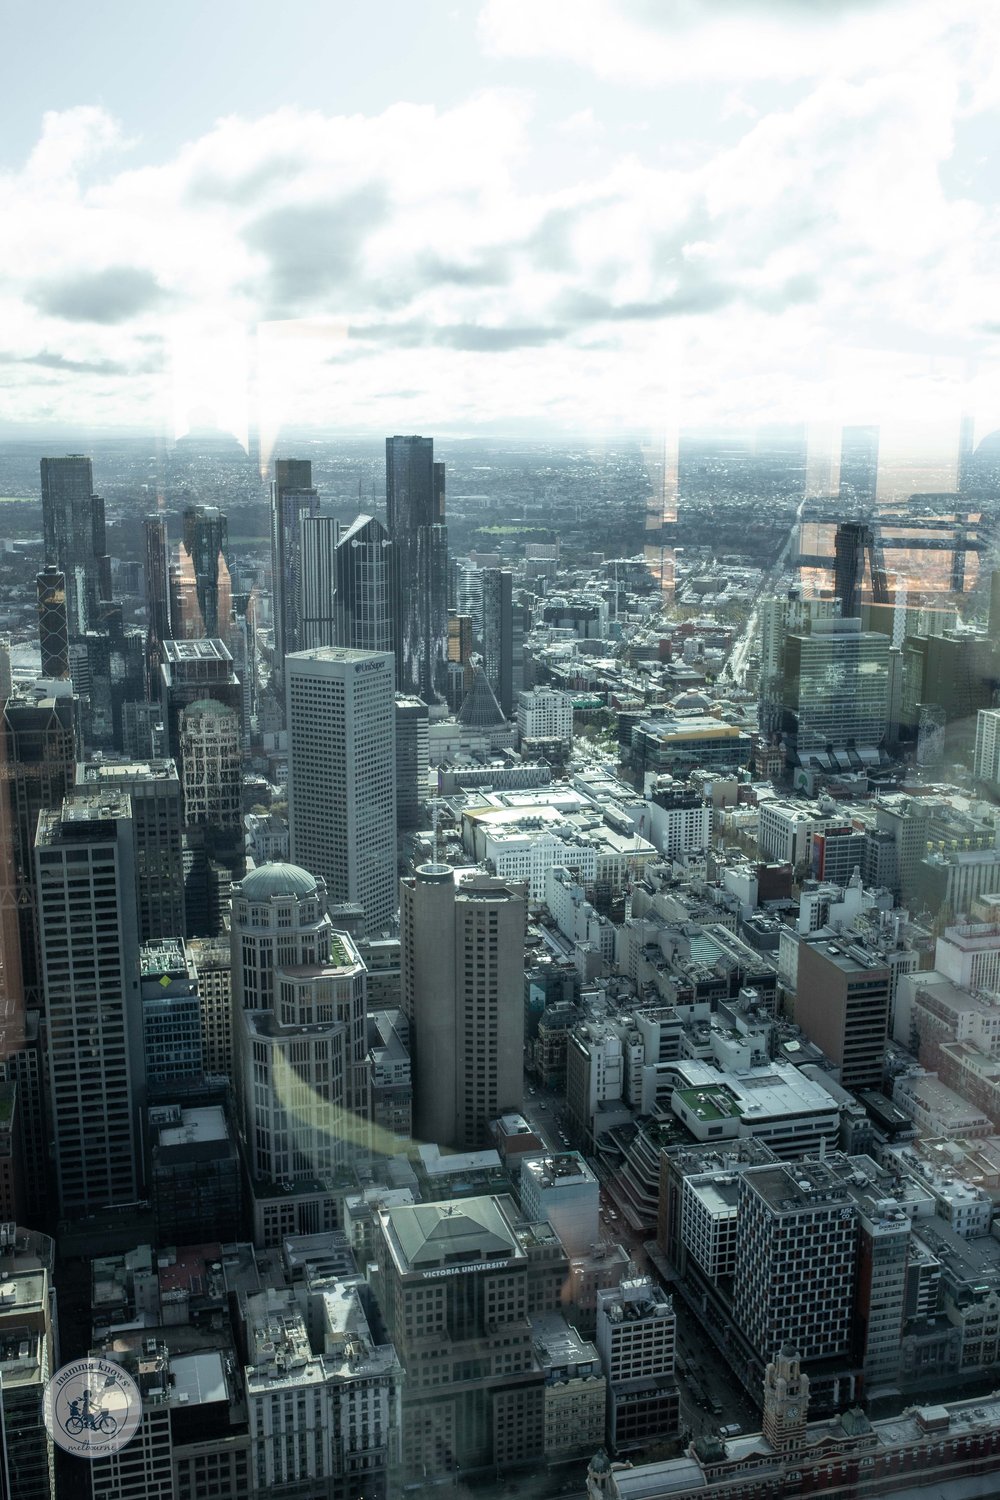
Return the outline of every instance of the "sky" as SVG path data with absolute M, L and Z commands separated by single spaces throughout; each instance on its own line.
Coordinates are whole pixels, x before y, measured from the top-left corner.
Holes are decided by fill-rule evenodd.
M 930 443 L 970 410 L 980 433 L 1000 426 L 998 199 L 1000 8 L 977 0 L 289 0 L 177 0 L 165 7 L 9 0 L 0 141 L 0 433 L 131 428 L 174 435 L 210 424 L 239 435 L 293 426 L 354 433 L 408 431 L 544 435 L 786 423 L 896 422 Z

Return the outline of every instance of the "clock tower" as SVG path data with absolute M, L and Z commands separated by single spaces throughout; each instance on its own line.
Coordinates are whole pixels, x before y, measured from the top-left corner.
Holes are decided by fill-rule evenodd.
M 806 1432 L 809 1378 L 800 1371 L 800 1362 L 796 1350 L 790 1343 L 785 1343 L 767 1368 L 765 1375 L 763 1413 L 763 1435 L 776 1451 L 792 1454 L 802 1447 Z

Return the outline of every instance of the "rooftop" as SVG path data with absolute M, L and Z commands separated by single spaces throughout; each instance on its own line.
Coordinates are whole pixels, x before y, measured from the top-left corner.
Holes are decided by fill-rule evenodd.
M 267 902 L 274 898 L 287 897 L 304 898 L 315 894 L 317 889 L 317 879 L 299 866 L 282 862 L 273 862 L 259 866 L 244 877 L 238 886 L 234 886 L 234 894 L 242 895 L 245 899 L 256 902 Z
M 496 1198 L 475 1196 L 459 1204 L 445 1203 L 420 1204 L 386 1209 L 380 1215 L 400 1274 L 420 1272 L 426 1275 L 455 1273 L 480 1268 L 482 1263 L 503 1259 L 514 1263 L 524 1256 Z

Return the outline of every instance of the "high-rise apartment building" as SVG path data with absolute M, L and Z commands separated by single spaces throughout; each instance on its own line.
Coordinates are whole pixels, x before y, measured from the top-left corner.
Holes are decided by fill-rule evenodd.
M 404 694 L 420 696 L 431 708 L 446 701 L 447 674 L 448 558 L 444 465 L 433 460 L 433 439 L 416 436 L 396 436 L 386 439 L 387 530 L 392 546 L 394 631 L 397 687 Z
M 514 631 L 512 589 L 513 576 L 508 570 L 489 568 L 482 571 L 482 615 L 481 638 L 483 665 L 487 678 L 505 717 L 510 720 L 514 712 Z
M 845 768 L 876 756 L 888 728 L 890 639 L 878 632 L 862 631 L 860 620 L 815 620 L 809 633 L 786 637 L 783 684 L 783 727 L 790 752 L 805 766 L 818 756 L 822 765 L 829 766 L 829 753 L 843 757 Z
M 421 1481 L 475 1470 L 496 1470 L 542 1458 L 544 1441 L 544 1372 L 534 1358 L 529 1317 L 529 1253 L 517 1232 L 518 1216 L 510 1197 L 472 1197 L 459 1202 L 406 1205 L 382 1210 L 377 1214 L 375 1291 L 391 1338 L 407 1373 L 402 1409 L 402 1464 L 404 1479 Z
M 65 576 L 57 567 L 51 565 L 37 575 L 37 595 L 42 678 L 63 679 L 69 677 L 69 644 Z
M 770 1362 L 787 1343 L 795 1347 L 805 1362 L 842 1356 L 851 1349 L 857 1235 L 857 1208 L 845 1184 L 823 1163 L 815 1160 L 748 1168 L 740 1176 L 737 1249 L 734 1282 L 733 1314 L 762 1362 Z
M 363 908 L 366 931 L 374 932 L 392 920 L 397 909 L 396 860 L 395 714 L 391 654 L 328 646 L 286 657 L 290 847 L 292 859 L 324 879 L 332 903 L 354 902 Z
M 284 656 L 302 648 L 300 611 L 302 582 L 301 518 L 318 516 L 319 504 L 318 492 L 312 487 L 312 466 L 309 460 L 279 459 L 275 461 L 271 493 L 271 538 L 273 623 L 274 639 L 273 672 L 276 686 L 284 685 Z
M 139 1121 L 146 1101 L 141 1010 L 139 998 L 139 926 L 136 902 L 135 836 L 130 798 L 125 793 L 103 789 L 66 798 L 60 810 L 40 813 L 34 842 L 46 1020 L 49 1039 L 49 1084 L 59 1209 L 63 1217 L 76 1218 L 115 1205 L 133 1204 L 142 1194 L 143 1156 Z
M 855 941 L 831 939 L 830 933 L 803 937 L 799 943 L 795 1022 L 840 1070 L 840 1081 L 847 1090 L 880 1089 L 883 1081 L 884 1057 L 889 1025 L 890 967 Z
M 97 623 L 98 602 L 110 598 L 110 563 L 106 550 L 103 500 L 93 494 L 92 460 L 80 454 L 56 458 L 43 458 L 40 463 L 45 556 L 46 564 L 58 567 L 64 573 L 69 632 L 71 637 L 80 635 Z
M 410 1024 L 414 1077 L 413 1129 L 417 1139 L 461 1151 L 478 1148 L 489 1143 L 489 1121 L 521 1104 L 524 1019 L 523 991 L 526 902 L 524 887 L 479 874 L 457 886 L 452 866 L 432 863 L 419 866 L 414 875 L 401 880 L 402 1005 Z
M 186 930 L 183 837 L 184 824 L 181 785 L 174 761 L 167 759 L 134 762 L 91 762 L 76 766 L 77 785 L 96 795 L 128 792 L 136 838 L 136 874 L 140 938 L 142 942 L 183 936 Z

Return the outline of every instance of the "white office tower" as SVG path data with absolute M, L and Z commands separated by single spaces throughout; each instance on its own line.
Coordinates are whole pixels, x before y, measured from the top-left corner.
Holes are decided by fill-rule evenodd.
M 517 704 L 517 722 L 520 739 L 554 739 L 569 743 L 573 737 L 573 700 L 570 694 L 545 687 L 537 687 L 519 693 Z
M 976 778 L 989 784 L 994 788 L 1000 787 L 1000 709 L 980 709 L 977 714 L 974 772 Z
M 447 864 L 427 863 L 401 882 L 401 968 L 403 1009 L 409 1020 L 414 1074 L 413 1099 L 414 1135 L 418 1140 L 462 1151 L 489 1145 L 489 1122 L 508 1110 L 520 1108 L 522 1096 L 524 948 L 526 908 L 525 887 L 480 874 L 456 886 L 454 869 Z
M 324 879 L 331 904 L 355 903 L 363 907 L 366 933 L 377 932 L 394 919 L 397 907 L 394 658 L 390 653 L 326 647 L 292 654 L 285 661 L 287 703 L 290 847 L 292 860 Z
M 232 887 L 233 1022 L 234 1080 L 253 1199 L 255 1242 L 275 1246 L 285 1234 L 314 1232 L 339 1226 L 334 1178 L 367 1145 L 369 1113 L 365 1023 L 365 967 L 348 935 L 335 931 L 327 911 L 325 884 L 294 865 L 276 863 L 261 866 Z
M 102 791 L 65 799 L 61 809 L 40 812 L 35 839 L 36 878 L 48 1048 L 50 1104 L 53 1124 L 60 1217 L 72 1218 L 95 1213 L 111 1205 L 134 1204 L 142 1195 L 142 1150 L 139 1126 L 145 1093 L 134 831 L 130 797 L 121 791 Z

